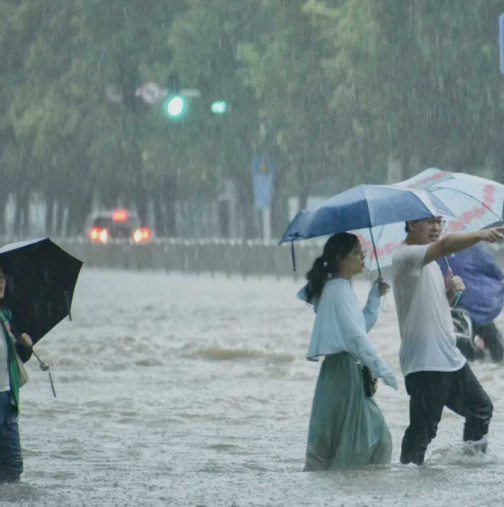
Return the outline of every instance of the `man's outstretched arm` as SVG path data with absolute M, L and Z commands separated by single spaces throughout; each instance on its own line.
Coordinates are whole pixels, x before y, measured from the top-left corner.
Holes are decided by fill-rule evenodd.
M 495 227 L 490 229 L 486 229 L 469 233 L 458 233 L 450 234 L 437 241 L 429 244 L 426 254 L 424 263 L 427 264 L 435 260 L 466 249 L 482 241 L 493 243 L 504 239 L 504 227 Z

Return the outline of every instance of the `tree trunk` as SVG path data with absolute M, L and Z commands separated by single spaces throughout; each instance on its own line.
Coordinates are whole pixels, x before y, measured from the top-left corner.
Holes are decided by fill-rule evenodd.
M 158 237 L 166 237 L 164 210 L 162 204 L 161 198 L 158 192 L 155 192 L 153 198 L 154 227 L 155 235 Z
M 243 178 L 237 181 L 238 207 L 240 211 L 240 217 L 243 225 L 244 235 L 245 239 L 255 239 L 259 236 L 259 232 L 256 226 L 256 221 L 254 215 L 253 190 L 252 190 L 250 181 L 245 182 Z
M 175 237 L 177 233 L 176 214 L 176 210 L 175 205 L 178 193 L 177 182 L 176 178 L 173 176 L 165 176 L 163 182 L 163 190 L 161 198 L 162 203 L 164 199 L 165 209 L 165 221 L 164 228 L 165 234 L 169 237 Z
M 29 232 L 29 206 L 30 192 L 24 188 L 20 188 L 16 196 L 15 208 L 14 231 L 14 236 L 20 237 L 27 236 Z
M 63 236 L 64 222 L 64 212 L 65 210 L 62 202 L 57 200 L 56 205 L 56 218 L 55 222 L 54 233 L 59 237 Z
M 8 199 L 9 195 L 10 194 L 6 193 L 0 205 L 0 236 L 6 236 L 7 234 L 7 217 L 6 219 L 7 211 Z
M 280 237 L 287 225 L 284 218 L 288 215 L 285 208 L 287 205 L 285 198 L 280 198 L 282 195 L 281 188 L 283 188 L 285 177 L 285 172 L 282 167 L 277 166 L 277 170 L 274 181 L 274 187 L 271 211 L 272 229 L 273 237 Z
M 85 231 L 85 224 L 92 207 L 92 193 L 87 193 L 80 196 L 73 201 L 65 203 L 68 209 L 65 236 L 70 237 L 84 235 Z
M 45 234 L 49 236 L 53 235 L 53 231 L 54 203 L 54 198 L 51 196 L 46 196 L 46 200 L 45 223 Z

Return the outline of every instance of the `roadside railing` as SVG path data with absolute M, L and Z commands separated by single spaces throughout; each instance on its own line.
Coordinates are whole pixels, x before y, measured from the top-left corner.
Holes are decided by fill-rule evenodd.
M 87 267 L 94 267 L 131 270 L 163 270 L 169 272 L 203 273 L 262 277 L 262 276 L 289 277 L 295 279 L 303 278 L 317 256 L 321 255 L 324 240 L 299 241 L 295 243 L 295 256 L 297 271 L 293 271 L 290 243 L 279 245 L 275 242 L 267 242 L 255 240 L 231 240 L 209 239 L 203 240 L 157 239 L 147 244 L 137 244 L 122 242 L 113 242 L 106 244 L 91 243 L 83 238 L 67 239 L 53 239 L 60 246 L 83 261 Z M 500 265 L 504 270 L 504 246 L 488 245 L 489 250 Z M 0 246 L 16 240 L 0 238 Z M 390 279 L 389 269 L 385 269 L 383 275 Z M 375 273 L 367 275 L 374 277 Z
M 303 277 L 312 264 L 314 259 L 321 254 L 323 244 L 312 242 L 300 242 L 295 245 L 295 256 L 297 271 L 293 272 L 291 249 L 290 244 L 279 245 L 273 242 L 245 240 L 182 240 L 176 239 L 156 240 L 147 244 L 118 243 L 95 244 L 79 239 L 72 240 L 62 239 L 56 241 L 60 246 L 80 259 L 89 267 L 115 268 L 130 270 L 159 270 L 194 273 L 222 273 L 227 275 L 291 277 L 295 279 Z

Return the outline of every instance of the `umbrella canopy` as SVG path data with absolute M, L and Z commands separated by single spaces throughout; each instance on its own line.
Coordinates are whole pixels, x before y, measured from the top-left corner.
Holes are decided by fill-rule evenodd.
M 400 182 L 392 186 L 399 188 L 418 190 L 426 190 L 441 200 L 453 211 L 453 216 L 446 216 L 445 233 L 477 231 L 503 221 L 504 191 L 504 186 L 491 180 L 463 173 L 453 173 L 434 168 L 430 168 L 409 179 Z M 377 245 L 376 256 L 374 251 L 366 260 L 366 266 L 370 269 L 374 268 L 378 260 L 382 268 L 391 264 L 394 251 L 404 240 L 406 235 L 403 224 L 388 224 L 373 230 L 373 238 L 365 231 L 360 232 L 360 238 L 364 248 L 372 246 L 374 238 Z
M 78 275 L 83 263 L 63 250 L 49 239 L 47 238 L 8 244 L 0 249 L 0 264 L 8 278 L 6 293 L 4 299 L 4 304 L 13 311 L 15 323 L 20 332 L 27 332 L 35 343 L 70 313 L 71 304 Z
M 426 190 L 401 188 L 383 185 L 359 185 L 326 200 L 313 209 L 299 211 L 287 228 L 281 239 L 280 243 L 322 236 L 359 229 L 370 228 L 385 224 L 425 218 L 441 215 L 453 215 L 450 209 L 441 201 Z
M 434 196 L 423 190 L 400 188 L 383 185 L 359 185 L 343 192 L 322 202 L 319 206 L 298 212 L 287 228 L 282 237 L 280 243 L 323 236 L 353 230 L 373 227 L 389 223 L 430 217 L 438 215 L 453 215 L 450 209 Z

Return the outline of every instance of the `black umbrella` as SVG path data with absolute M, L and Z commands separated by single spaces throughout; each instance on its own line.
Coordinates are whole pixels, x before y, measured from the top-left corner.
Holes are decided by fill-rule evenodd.
M 8 244 L 0 249 L 0 265 L 7 276 L 8 281 L 4 301 L 5 306 L 11 309 L 14 315 L 14 322 L 19 332 L 24 332 L 30 335 L 34 344 L 67 316 L 71 317 L 70 311 L 73 295 L 79 272 L 83 263 L 62 249 L 48 238 Z M 48 366 L 39 359 L 42 369 L 47 370 Z
M 27 332 L 35 343 L 39 340 L 58 323 L 70 314 L 71 303 L 78 275 L 83 263 L 63 250 L 49 239 L 45 238 L 8 244 L 0 249 L 0 264 L 9 279 L 4 300 L 5 305 L 13 311 L 15 318 L 15 323 L 20 332 Z

